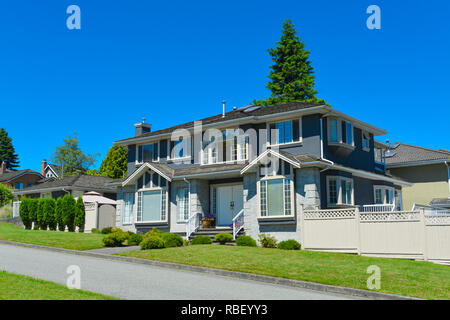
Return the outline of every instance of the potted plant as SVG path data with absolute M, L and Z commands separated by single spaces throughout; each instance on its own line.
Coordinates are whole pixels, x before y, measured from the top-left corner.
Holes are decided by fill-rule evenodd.
M 215 224 L 215 217 L 212 215 L 205 215 L 202 219 L 202 227 L 205 228 L 210 228 L 214 226 Z

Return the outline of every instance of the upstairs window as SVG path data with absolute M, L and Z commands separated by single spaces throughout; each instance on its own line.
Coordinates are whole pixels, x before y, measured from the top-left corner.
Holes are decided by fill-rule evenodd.
M 354 147 L 354 129 L 352 123 L 347 121 L 336 118 L 327 118 L 328 130 L 328 143 L 337 143 L 349 145 Z
M 249 136 L 239 136 L 237 131 L 231 130 L 229 132 L 223 129 L 221 138 L 222 142 L 216 141 L 216 136 L 211 136 L 209 142 L 203 140 L 202 149 L 202 164 L 210 164 L 226 162 L 243 161 L 248 159 Z
M 20 190 L 24 188 L 24 183 L 15 183 L 15 189 Z
M 375 186 L 374 189 L 374 198 L 375 204 L 396 204 L 396 199 L 398 202 L 401 197 L 401 195 L 396 191 L 395 191 L 393 187 L 385 186 Z M 402 204 L 398 204 L 396 205 L 400 205 Z
M 159 154 L 158 152 L 159 148 L 159 144 L 158 142 L 150 144 L 138 146 L 138 161 L 139 163 L 148 162 L 154 162 L 159 160 Z
M 301 142 L 301 119 L 294 119 L 296 120 L 283 121 L 269 124 L 269 130 L 268 137 L 269 143 L 273 145 L 280 144 L 285 144 L 297 142 Z
M 369 151 L 370 149 L 370 136 L 368 132 L 364 132 L 363 130 L 362 135 L 362 147 L 365 151 Z

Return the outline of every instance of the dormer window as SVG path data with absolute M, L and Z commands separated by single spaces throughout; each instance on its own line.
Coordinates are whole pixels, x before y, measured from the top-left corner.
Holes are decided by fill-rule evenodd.
M 336 118 L 328 118 L 328 142 L 331 144 L 343 144 L 351 146 L 354 146 L 354 129 L 352 123 L 345 120 L 340 119 Z

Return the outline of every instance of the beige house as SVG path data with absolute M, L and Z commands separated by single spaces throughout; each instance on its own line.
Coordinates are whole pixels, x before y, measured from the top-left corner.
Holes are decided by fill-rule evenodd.
M 414 204 L 430 205 L 430 204 L 450 202 L 450 151 L 441 149 L 435 150 L 403 143 L 391 143 L 388 151 L 386 154 L 386 167 L 392 175 L 403 179 L 414 184 L 411 186 L 404 187 L 402 191 L 403 207 L 406 210 L 410 210 Z

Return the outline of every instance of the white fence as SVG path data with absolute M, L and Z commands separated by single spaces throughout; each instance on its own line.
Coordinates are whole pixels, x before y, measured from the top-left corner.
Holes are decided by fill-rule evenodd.
M 450 214 L 426 214 L 424 210 L 412 211 L 360 212 L 358 208 L 350 208 L 348 209 L 324 210 L 304 210 L 302 216 L 302 248 L 308 250 L 356 253 L 361 255 L 372 256 L 426 260 L 450 264 Z

